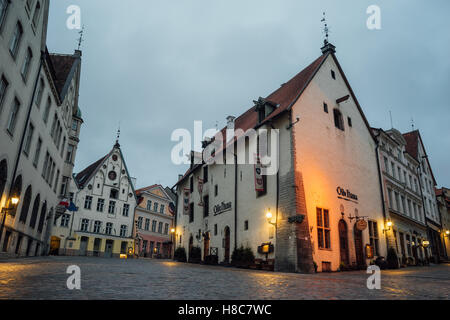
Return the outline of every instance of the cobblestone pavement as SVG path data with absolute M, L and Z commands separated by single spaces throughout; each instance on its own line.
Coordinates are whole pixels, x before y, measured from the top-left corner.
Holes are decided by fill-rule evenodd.
M 302 274 L 290 274 L 178 263 L 170 261 L 139 259 L 124 260 L 82 257 L 42 257 L 13 260 L 0 261 L 0 299 L 249 299 L 426 299 L 449 299 L 450 285 L 450 265 L 435 265 L 428 267 L 414 267 L 398 270 L 381 272 L 381 290 L 367 290 L 366 282 L 369 275 L 362 271 L 308 275 Z M 66 271 L 69 265 L 78 265 L 81 270 L 81 290 L 67 290 L 66 282 L 69 275 Z

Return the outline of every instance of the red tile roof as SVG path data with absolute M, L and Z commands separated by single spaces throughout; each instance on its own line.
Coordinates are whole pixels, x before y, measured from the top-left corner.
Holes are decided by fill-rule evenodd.
M 261 123 L 262 124 L 276 117 L 290 108 L 298 99 L 314 76 L 317 71 L 330 53 L 326 53 L 317 58 L 317 59 L 287 82 L 268 96 L 265 100 L 278 106 L 276 109 L 264 119 Z M 245 132 L 249 129 L 255 128 L 258 124 L 258 115 L 255 110 L 257 106 L 254 106 L 235 119 L 234 126 L 235 129 L 241 129 Z M 189 169 L 177 183 L 176 185 L 187 177 L 191 173 L 202 165 L 198 164 Z M 226 127 L 220 131 L 225 145 L 226 137 Z M 231 140 L 229 144 L 234 143 Z M 223 150 L 218 150 L 215 152 L 219 152 Z
M 418 130 L 403 134 L 403 136 L 405 139 L 407 144 L 406 146 L 406 150 L 414 159 L 418 160 L 418 149 L 419 137 L 419 133 Z

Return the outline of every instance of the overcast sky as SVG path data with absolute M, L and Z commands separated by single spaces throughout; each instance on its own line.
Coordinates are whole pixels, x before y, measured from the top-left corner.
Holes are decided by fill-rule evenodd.
M 323 40 L 321 17 L 324 10 L 331 30 L 330 40 L 337 48 L 337 57 L 372 127 L 391 128 L 389 114 L 392 110 L 394 127 L 403 132 L 411 131 L 412 118 L 422 135 L 438 185 L 450 187 L 450 103 L 448 97 L 450 86 L 450 36 L 448 22 L 450 1 L 392 0 L 353 1 L 247 0 L 190 0 L 186 1 L 164 0 L 58 0 L 51 2 L 47 44 L 50 52 L 72 53 L 77 45 L 77 30 L 66 29 L 67 7 L 72 4 L 80 5 L 82 22 L 85 27 L 85 40 L 82 45 L 83 56 L 80 101 L 84 121 L 75 168 L 76 172 L 108 153 L 113 146 L 119 121 L 122 133 L 120 141 L 130 174 L 136 177 L 138 187 L 159 183 L 172 186 L 186 167 L 172 165 L 170 155 L 174 144 L 169 138 L 175 128 L 193 129 L 194 120 L 203 120 L 205 129 L 224 126 L 228 115 L 237 116 L 252 106 L 252 100 L 268 95 L 319 56 Z M 381 30 L 370 30 L 366 27 L 367 7 L 373 3 L 381 8 Z

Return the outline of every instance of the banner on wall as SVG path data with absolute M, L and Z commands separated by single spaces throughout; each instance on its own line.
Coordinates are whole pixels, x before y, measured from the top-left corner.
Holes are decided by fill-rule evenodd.
M 183 193 L 183 214 L 185 215 L 189 215 L 189 203 L 190 189 L 188 188 L 184 188 Z
M 203 186 L 204 180 L 200 178 L 198 178 L 198 190 L 200 198 L 200 202 L 197 204 L 200 206 L 204 206 L 202 193 L 203 189 Z
M 259 155 L 254 154 L 255 160 L 254 170 L 255 180 L 255 189 L 257 192 L 262 191 L 264 191 L 264 182 L 262 174 L 262 166 L 261 164 Z

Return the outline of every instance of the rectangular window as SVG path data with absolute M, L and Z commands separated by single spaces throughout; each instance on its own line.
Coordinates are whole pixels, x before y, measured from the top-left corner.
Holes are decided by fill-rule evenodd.
M 25 142 L 24 147 L 24 152 L 28 157 L 31 146 L 32 139 L 34 132 L 34 128 L 33 124 L 30 123 L 28 128 Z
M 17 120 L 18 115 L 20 108 L 20 103 L 18 99 L 16 98 L 15 97 L 11 110 L 10 115 L 8 119 L 7 126 L 7 130 L 11 136 L 12 135 L 13 135 Z
M 8 0 L 0 0 L 0 28 L 2 27 L 3 23 L 5 20 L 6 15 L 7 11 L 10 1 Z
M 26 52 L 26 55 L 23 64 L 22 63 L 21 74 L 22 78 L 25 80 L 27 79 L 31 63 L 33 55 L 31 50 L 29 47 Z
M 6 95 L 6 94 L 9 84 L 5 77 L 3 76 L 2 75 L 0 82 L 0 112 L 1 112 L 3 105 L 4 99 Z M 6 1 L 7 0 L 3 0 L 4 1 Z
M 115 208 L 116 202 L 111 200 L 109 202 L 108 213 L 111 214 L 115 214 Z
M 345 130 L 344 125 L 343 117 L 341 111 L 337 109 L 335 109 L 333 110 L 334 118 L 335 127 L 343 131 Z
M 129 204 L 124 204 L 123 211 L 123 216 L 128 217 L 129 215 L 129 208 L 130 208 Z
M 154 205 L 154 212 L 158 212 L 158 203 L 155 202 Z
M 67 148 L 66 159 L 64 160 L 68 163 L 72 163 L 73 158 L 73 154 L 74 146 L 69 144 Z
M 190 192 L 192 193 L 194 191 L 194 187 L 193 178 L 191 175 L 190 180 Z
M 352 127 L 352 120 L 349 116 L 348 118 L 348 126 L 351 127 Z
M 70 215 L 68 214 L 63 214 L 61 217 L 61 227 L 67 228 L 69 225 L 70 219 Z
M 112 223 L 106 223 L 105 233 L 108 235 L 111 235 L 112 231 L 113 225 Z
M 218 185 L 215 185 L 214 194 L 216 198 L 218 195 Z
M 150 219 L 147 218 L 145 221 L 145 230 L 148 231 L 150 227 Z
M 120 230 L 120 236 L 122 237 L 126 237 L 127 235 L 127 226 L 125 225 L 121 225 Z
M 249 228 L 249 221 L 247 220 L 245 220 L 244 225 L 244 230 L 246 230 L 246 232 Z
M 218 234 L 218 226 L 216 223 L 214 226 L 214 235 L 217 236 Z
M 194 203 L 192 203 L 190 204 L 189 217 L 189 223 L 195 222 L 194 221 Z
M 169 228 L 169 224 L 166 223 L 164 227 L 164 234 L 167 235 L 168 233 Z
M 55 180 L 55 182 L 53 190 L 56 194 L 57 190 L 59 179 L 60 171 L 58 168 Z
M 387 157 L 384 157 L 384 163 L 385 169 L 385 173 L 389 173 L 389 163 Z
M 97 211 L 99 212 L 103 212 L 104 209 L 105 199 L 103 199 L 99 198 L 97 201 Z
M 138 229 L 142 229 L 143 221 L 143 217 L 138 217 L 137 223 L 137 227 Z
M 325 103 L 323 103 L 324 112 L 327 113 L 328 113 L 328 105 Z
M 42 139 L 40 138 L 38 138 L 38 141 L 36 145 L 36 152 L 35 150 L 34 155 L 33 164 L 36 169 L 37 168 L 39 160 L 39 158 L 41 154 L 42 143 Z
M 162 204 L 160 206 L 160 213 L 164 213 L 165 206 Z
M 147 200 L 147 210 L 151 211 L 152 209 L 152 201 L 151 200 Z
M 45 109 L 43 115 L 43 120 L 45 124 L 47 124 L 49 115 L 50 114 L 51 104 L 51 99 L 52 98 L 48 97 Z
M 90 210 L 92 205 L 92 198 L 93 200 L 92 196 L 86 196 L 84 206 L 84 208 Z
M 368 227 L 369 225 L 369 229 L 370 245 L 373 247 L 374 251 L 374 255 L 377 256 L 379 255 L 379 238 L 377 222 L 369 220 Z
M 40 108 L 40 106 L 42 99 L 44 89 L 45 85 L 44 81 L 41 77 L 40 81 L 39 88 L 36 96 L 35 103 L 38 109 Z
M 82 219 L 81 227 L 81 231 L 83 232 L 87 232 L 88 230 L 89 220 L 87 219 Z
M 21 22 L 17 22 L 12 36 L 10 41 L 9 50 L 14 59 L 15 59 L 17 54 L 19 45 L 23 34 L 23 29 L 21 24 L 19 23 Z
M 69 180 L 69 178 L 64 176 L 62 179 L 61 187 L 60 190 L 60 194 L 61 196 L 65 196 L 66 194 L 68 184 Z
M 317 208 L 317 219 L 318 241 L 318 245 L 319 249 L 331 249 L 331 240 L 329 218 L 329 211 L 325 209 Z
M 162 233 L 163 224 L 164 223 L 160 222 L 158 224 L 158 233 Z
M 93 232 L 96 233 L 100 233 L 101 231 L 101 226 L 102 222 L 100 221 L 95 221 L 94 225 L 94 229 Z
M 204 183 L 208 182 L 208 165 L 205 165 L 203 168 L 203 181 Z
M 336 77 L 335 73 L 332 69 L 331 71 L 331 76 L 335 81 Z
M 157 222 L 158 221 L 154 220 L 152 222 L 152 230 L 150 231 L 155 232 L 156 232 L 156 226 Z

